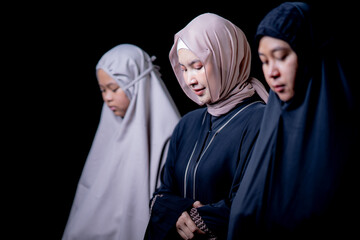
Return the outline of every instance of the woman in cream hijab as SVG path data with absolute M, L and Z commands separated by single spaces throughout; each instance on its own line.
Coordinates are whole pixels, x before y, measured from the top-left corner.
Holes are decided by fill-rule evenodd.
M 222 17 L 212 13 L 204 13 L 194 19 L 183 29 L 175 34 L 174 43 L 169 55 L 172 67 L 180 85 L 187 96 L 202 107 L 188 113 L 182 118 L 172 134 L 161 187 L 155 193 L 151 203 L 151 215 L 146 234 L 144 239 L 200 239 L 225 239 L 227 234 L 227 226 L 231 202 L 247 164 L 247 160 L 259 132 L 259 128 L 268 94 L 264 87 L 257 79 L 250 77 L 251 51 L 246 38 L 241 29 Z
M 63 236 L 63 240 L 80 239 L 110 239 L 139 240 L 143 237 L 149 217 L 149 200 L 156 188 L 158 175 L 163 164 L 162 157 L 167 152 L 167 141 L 180 117 L 179 113 L 156 68 L 148 54 L 138 47 L 130 44 L 121 44 L 111 49 L 102 56 L 96 67 L 96 73 L 104 101 L 100 122 L 80 179 L 73 204 Z

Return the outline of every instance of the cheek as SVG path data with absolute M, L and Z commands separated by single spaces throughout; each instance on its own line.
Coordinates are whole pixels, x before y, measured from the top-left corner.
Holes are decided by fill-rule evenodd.
M 267 75 L 268 71 L 268 65 L 264 64 L 262 64 L 262 71 L 265 78 L 268 74 Z
M 187 72 L 186 71 L 182 71 L 182 76 L 186 84 L 187 82 L 188 84 L 187 79 L 188 81 L 187 76 Z
M 287 65 L 283 71 L 286 76 L 286 78 L 287 84 L 293 88 L 295 84 L 295 80 L 297 71 L 296 66 L 290 64 L 288 65 Z
M 197 71 L 197 78 L 200 83 L 205 86 L 207 86 L 208 85 L 207 80 L 206 73 L 204 68 L 200 69 L 202 70 Z M 212 73 L 207 73 L 210 74 Z
M 122 108 L 127 109 L 130 103 L 130 101 L 128 97 L 127 98 L 126 94 L 122 94 L 124 95 L 120 98 L 120 100 L 122 107 Z
M 297 58 L 295 57 L 293 57 L 288 63 L 286 67 L 287 68 L 287 72 L 290 83 L 290 84 L 294 85 L 297 72 L 298 65 L 297 62 Z
M 117 104 L 119 108 L 124 109 L 126 109 L 128 106 L 130 102 L 129 98 L 127 96 L 124 91 L 120 90 L 120 91 L 116 93 L 116 104 Z
M 268 70 L 267 66 L 264 64 L 262 66 L 263 75 L 268 85 L 271 86 L 270 77 L 269 78 L 268 74 L 266 74 Z

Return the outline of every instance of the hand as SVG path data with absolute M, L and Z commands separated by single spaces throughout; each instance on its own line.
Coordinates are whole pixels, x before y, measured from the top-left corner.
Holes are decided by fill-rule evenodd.
M 205 234 L 205 232 L 199 229 L 196 225 L 192 220 L 189 214 L 185 211 L 184 211 L 180 217 L 178 219 L 176 223 L 176 228 L 178 233 L 182 238 L 186 240 L 194 238 L 195 234 L 194 236 L 195 233 L 201 234 Z
M 193 203 L 193 207 L 196 208 L 198 208 L 204 206 L 203 203 L 202 205 L 200 201 L 196 201 Z

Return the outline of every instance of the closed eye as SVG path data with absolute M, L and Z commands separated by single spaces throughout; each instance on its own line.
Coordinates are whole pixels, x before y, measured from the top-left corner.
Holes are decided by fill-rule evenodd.
M 186 71 L 187 70 L 185 66 L 181 64 L 180 65 L 180 70 L 182 71 Z

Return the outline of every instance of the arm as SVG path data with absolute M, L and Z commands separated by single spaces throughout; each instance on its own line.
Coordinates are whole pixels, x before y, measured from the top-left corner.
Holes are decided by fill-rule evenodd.
M 191 208 L 194 200 L 181 197 L 174 186 L 176 180 L 174 178 L 174 171 L 176 151 L 176 129 L 171 138 L 166 161 L 161 177 L 161 186 L 154 194 L 150 202 L 151 214 L 144 239 L 162 239 L 177 234 L 176 229 L 176 222 L 183 212 Z

